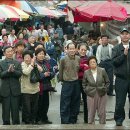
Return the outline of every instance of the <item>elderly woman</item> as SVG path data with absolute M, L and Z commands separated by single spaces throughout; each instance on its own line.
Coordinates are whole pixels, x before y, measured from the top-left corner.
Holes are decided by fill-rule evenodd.
M 41 123 L 46 124 L 51 124 L 52 122 L 48 120 L 48 116 L 47 115 L 49 107 L 49 91 L 53 91 L 53 88 L 51 86 L 51 80 L 54 76 L 55 74 L 52 67 L 50 63 L 50 60 L 47 60 L 45 57 L 46 53 L 44 49 L 40 48 L 39 48 L 35 51 L 36 61 L 37 59 L 37 64 L 42 67 L 43 71 L 40 74 L 41 78 L 40 85 L 40 92 L 39 96 L 38 107 L 37 122 L 41 121 Z
M 82 82 L 83 76 L 85 71 L 89 69 L 88 62 L 88 56 L 86 55 L 87 49 L 87 48 L 86 44 L 82 43 L 81 44 L 80 43 L 78 47 L 78 51 L 80 58 L 80 67 L 78 75 L 80 87 L 81 92 L 83 100 L 84 114 L 84 123 L 88 123 L 88 119 L 87 104 L 87 98 L 86 100 L 87 97 L 84 91 L 83 92 Z
M 23 105 L 22 106 L 22 119 L 25 124 L 34 124 L 36 120 L 37 109 L 38 103 L 39 93 L 40 89 L 39 91 L 39 85 L 38 81 L 37 83 L 31 83 L 30 80 L 30 75 L 32 70 L 33 70 L 35 62 L 35 58 L 33 58 L 33 55 L 31 51 L 28 50 L 23 53 L 23 58 L 24 60 L 21 65 L 22 66 L 22 70 L 23 74 L 21 78 L 21 85 L 22 101 Z M 42 69 L 38 64 L 37 66 L 39 71 L 42 71 Z
M 90 58 L 89 56 L 88 62 L 90 69 L 86 71 L 85 71 L 83 79 L 82 85 L 86 94 L 87 94 L 88 113 L 88 122 L 89 124 L 93 124 L 95 123 L 94 121 L 96 110 L 97 110 L 98 115 L 99 119 L 99 123 L 101 124 L 105 124 L 106 122 L 106 106 L 107 94 L 107 89 L 110 84 L 107 74 L 104 68 L 97 67 L 97 60 L 95 56 L 91 56 Z

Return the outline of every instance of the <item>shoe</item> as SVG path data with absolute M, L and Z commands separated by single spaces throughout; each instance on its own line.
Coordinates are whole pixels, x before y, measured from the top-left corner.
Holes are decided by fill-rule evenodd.
M 88 121 L 84 120 L 84 123 L 88 123 Z
M 10 122 L 5 122 L 7 121 L 3 122 L 3 125 L 10 125 Z
M 122 126 L 122 122 L 117 121 L 116 124 L 116 126 Z
M 44 124 L 52 124 L 52 122 L 48 120 L 44 121 L 41 122 Z
M 108 96 L 115 96 L 115 94 L 111 94 L 107 93 Z

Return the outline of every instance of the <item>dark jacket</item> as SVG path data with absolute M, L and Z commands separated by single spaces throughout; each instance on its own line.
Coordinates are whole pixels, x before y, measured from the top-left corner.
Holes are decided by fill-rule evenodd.
M 112 60 L 114 68 L 114 72 L 117 78 L 118 77 L 124 79 L 130 79 L 130 48 L 127 56 L 125 55 L 124 54 L 124 48 L 122 43 L 117 45 L 113 48 L 112 53 Z M 130 47 L 130 44 L 129 45 Z
M 12 94 L 13 96 L 17 96 L 21 94 L 20 80 L 19 78 L 21 77 L 22 73 L 21 65 L 18 61 L 14 60 L 10 60 L 4 59 L 6 60 L 2 60 L 0 63 L 0 74 L 1 82 L 0 95 L 3 97 L 7 97 Z M 9 67 L 10 64 L 14 64 L 14 72 L 9 72 L 7 71 Z
M 93 77 L 93 75 L 91 71 L 91 69 L 90 69 L 86 71 L 85 71 L 83 79 L 82 85 L 86 94 L 91 97 L 95 97 L 93 96 L 97 93 L 95 92 L 98 92 L 99 96 L 104 96 L 106 94 L 108 87 L 110 84 L 110 82 L 107 74 L 104 68 L 97 67 L 97 74 L 96 83 Z
M 57 51 L 62 51 L 63 46 L 62 41 L 60 38 L 54 38 L 51 40 L 54 46 L 56 52 Z
M 42 95 L 44 90 L 45 92 L 46 90 L 45 91 L 46 86 L 49 86 L 50 88 L 51 84 L 51 79 L 54 78 L 55 74 L 53 70 L 53 68 L 50 63 L 50 61 L 46 60 L 45 59 L 42 63 L 37 61 L 38 64 L 43 68 L 43 72 L 40 72 L 40 79 L 41 77 L 40 86 L 40 95 Z M 50 76 L 49 77 L 45 77 L 44 73 L 46 72 L 50 72 Z

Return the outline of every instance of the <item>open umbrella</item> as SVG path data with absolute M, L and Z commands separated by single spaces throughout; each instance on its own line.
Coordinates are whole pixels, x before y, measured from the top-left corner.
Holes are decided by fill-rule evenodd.
M 38 13 L 36 9 L 35 10 L 35 6 L 34 8 L 33 5 L 27 1 L 25 0 L 0 0 L 0 4 L 2 5 L 3 4 L 13 6 L 22 10 L 29 13 Z
M 47 7 L 39 6 L 37 7 L 35 7 L 40 15 L 44 16 L 53 17 L 57 17 L 57 15 L 52 11 L 48 8 Z
M 81 0 L 83 1 L 79 0 L 68 0 L 68 7 L 73 10 L 75 10 L 75 8 L 80 6 L 84 4 L 86 1 L 87 0 Z
M 16 12 L 20 17 L 20 18 L 24 19 L 28 19 L 30 15 L 29 15 L 23 11 L 15 7 L 6 5 L 8 9 L 9 8 L 15 10 Z
M 3 7 L 8 9 L 14 12 L 18 15 L 19 15 L 19 18 L 24 19 L 28 19 L 29 17 L 29 15 L 23 11 L 15 7 L 7 5 L 0 5 L 0 6 L 4 6 Z
M 15 0 L 15 1 L 18 6 L 17 8 L 24 10 L 25 12 L 32 13 L 38 13 L 38 12 L 32 4 L 26 0 Z
M 98 18 L 101 22 L 102 20 L 105 21 L 110 20 L 125 21 L 127 18 L 127 13 L 126 9 L 122 6 L 120 5 L 116 2 L 109 0 L 110 1 L 106 1 L 99 3 L 87 6 L 81 7 L 77 7 L 76 9 L 79 14 L 80 12 L 80 15 L 86 17 L 94 19 L 96 22 L 96 18 L 98 21 Z
M 0 5 L 0 19 L 4 21 L 4 20 L 9 19 L 12 21 L 16 21 L 20 19 L 20 15 L 19 17 L 18 13 L 15 13 L 17 12 L 13 10 L 6 7 L 2 5 Z
M 62 11 L 58 10 L 54 9 L 56 10 L 51 10 L 51 11 L 55 16 L 59 17 L 66 16 L 68 14 Z

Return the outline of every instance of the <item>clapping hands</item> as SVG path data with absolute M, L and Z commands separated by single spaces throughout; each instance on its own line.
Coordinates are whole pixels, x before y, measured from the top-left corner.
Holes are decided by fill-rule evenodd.
M 14 72 L 14 64 L 10 64 L 8 70 L 8 72 Z

